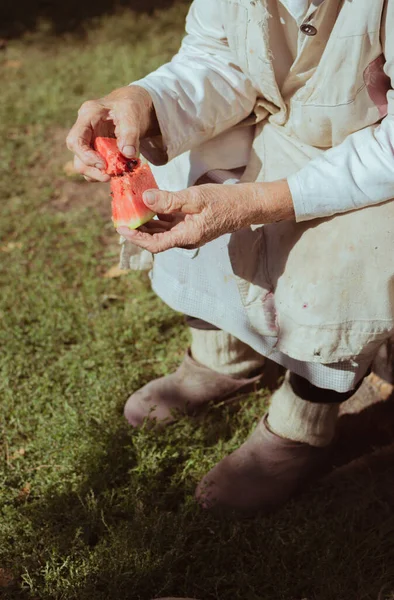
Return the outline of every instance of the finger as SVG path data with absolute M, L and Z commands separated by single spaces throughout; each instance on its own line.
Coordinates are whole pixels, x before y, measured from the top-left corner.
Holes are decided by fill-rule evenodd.
M 85 165 L 95 167 L 99 169 L 105 169 L 106 165 L 104 160 L 98 153 L 93 150 L 92 145 L 95 130 L 101 121 L 105 120 L 108 114 L 108 110 L 98 102 L 94 101 L 84 102 L 79 111 L 78 117 L 76 122 L 68 134 L 66 142 L 68 147 Z
M 139 117 L 132 103 L 129 101 L 121 100 L 123 101 L 114 102 L 109 112 L 109 116 L 112 120 L 115 126 L 115 135 L 117 139 L 117 145 L 122 154 L 128 158 L 136 158 L 139 152 L 139 140 L 140 136 Z
M 146 206 L 156 213 L 165 214 L 173 214 L 179 212 L 192 214 L 201 212 L 203 205 L 203 198 L 196 191 L 197 188 L 190 188 L 181 192 L 171 192 L 153 189 L 145 191 L 143 195 L 143 200 Z
M 120 226 L 117 228 L 117 232 L 124 237 L 131 239 L 135 237 L 138 232 L 151 233 L 155 231 L 160 232 L 168 231 L 169 229 L 167 226 L 163 227 L 159 226 L 157 227 L 151 226 L 151 223 L 139 226 L 137 229 L 130 229 L 124 226 Z
M 94 167 L 90 167 L 85 165 L 78 157 L 74 157 L 74 168 L 77 173 L 79 173 L 85 177 L 85 179 L 96 182 L 107 182 L 111 179 L 109 175 Z
M 146 231 L 142 228 L 145 226 L 141 226 L 138 230 L 131 230 L 126 227 L 118 227 L 117 232 L 125 238 L 140 247 L 148 250 L 156 253 L 156 249 L 152 245 L 150 242 L 153 235 L 161 234 L 166 232 L 158 231 Z
M 123 226 L 119 226 L 118 228 L 117 226 L 117 231 L 119 234 L 120 235 L 131 241 L 133 241 L 132 237 L 133 238 L 139 232 L 136 230 L 131 230 L 127 227 Z
M 186 248 L 191 246 L 192 244 L 187 241 L 183 236 L 179 235 L 179 232 L 173 230 L 161 233 L 157 233 L 150 236 L 150 239 L 141 239 L 141 246 L 147 250 L 154 254 L 159 253 L 175 248 Z
M 79 118 L 68 135 L 66 141 L 68 149 L 76 155 L 85 165 L 105 170 L 106 166 L 105 160 L 98 153 L 94 151 L 91 145 L 93 140 L 94 130 L 92 123 L 83 123 Z
M 106 168 L 106 164 L 102 157 L 90 147 L 93 137 L 93 129 L 90 125 L 82 126 L 78 126 L 78 129 L 73 130 L 77 125 L 77 123 L 70 133 L 70 137 L 67 138 L 67 146 L 79 159 L 83 163 L 87 166 L 91 166 L 103 170 Z
M 196 247 L 198 244 L 198 240 L 193 236 L 187 237 L 175 227 L 174 229 L 163 233 L 155 233 L 153 234 L 135 230 L 132 232 L 124 232 L 122 228 L 118 228 L 118 232 L 134 244 L 154 254 L 162 252 L 176 247 L 179 248 L 185 248 Z

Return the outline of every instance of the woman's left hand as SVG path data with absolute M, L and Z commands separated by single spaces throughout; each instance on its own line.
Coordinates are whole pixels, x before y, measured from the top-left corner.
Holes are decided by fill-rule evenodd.
M 159 220 L 155 219 L 135 231 L 120 226 L 117 231 L 133 243 L 153 253 L 159 253 L 174 247 L 191 249 L 202 246 L 224 234 L 233 232 L 253 224 L 263 224 L 288 219 L 294 219 L 294 210 L 290 192 L 286 179 L 270 183 L 247 183 L 231 185 L 207 184 L 188 188 L 180 192 L 169 192 L 157 190 L 149 190 L 143 194 L 144 203 L 153 211 L 159 215 Z

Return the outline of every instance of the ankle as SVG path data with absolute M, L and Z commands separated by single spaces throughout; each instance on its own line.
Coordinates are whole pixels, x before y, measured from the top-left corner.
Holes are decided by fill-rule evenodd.
M 233 377 L 237 379 L 248 378 L 262 368 L 264 363 L 264 358 L 248 346 L 230 334 L 221 330 L 202 330 L 194 328 L 190 328 L 192 338 L 191 349 L 191 354 L 194 360 L 218 373 Z
M 305 400 L 296 395 L 289 381 L 289 374 L 287 374 L 284 383 L 273 395 L 267 421 L 270 430 L 281 437 L 298 442 L 302 442 L 317 447 L 323 447 L 329 445 L 334 437 L 340 404 L 336 403 L 314 403 Z

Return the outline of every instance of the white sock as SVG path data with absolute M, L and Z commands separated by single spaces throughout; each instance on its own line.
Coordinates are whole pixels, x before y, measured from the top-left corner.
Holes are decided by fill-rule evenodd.
M 329 444 L 333 439 L 339 410 L 339 404 L 328 404 L 314 403 L 304 400 L 295 394 L 289 382 L 289 373 L 287 373 L 283 384 L 272 396 L 268 417 L 269 428 L 276 434 L 284 438 L 318 447 L 323 447 Z
M 230 334 L 221 330 L 202 330 L 194 328 L 190 328 L 192 338 L 191 349 L 192 356 L 196 361 L 217 372 L 237 378 L 247 378 L 253 370 L 263 366 L 264 362 L 264 357 L 242 342 Z

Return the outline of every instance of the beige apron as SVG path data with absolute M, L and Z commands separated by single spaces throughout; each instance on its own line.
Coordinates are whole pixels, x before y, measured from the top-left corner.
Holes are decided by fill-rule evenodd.
M 205 319 L 237 336 L 263 354 L 274 357 L 276 352 L 298 361 L 321 365 L 370 360 L 380 345 L 393 331 L 393 285 L 394 203 L 389 202 L 328 218 L 298 223 L 284 222 L 247 229 L 221 238 L 196 251 L 175 249 L 156 256 L 151 276 L 154 290 L 174 309 Z M 238 127 L 235 134 L 249 137 L 252 130 L 254 139 L 243 181 L 270 181 L 290 176 L 326 149 L 341 143 L 352 133 L 380 121 L 381 109 L 370 95 L 363 78 L 364 68 L 382 54 L 380 29 L 384 0 L 350 2 L 346 0 L 325 0 L 314 21 L 319 30 L 319 36 L 305 38 L 299 48 L 295 65 L 279 92 L 270 56 L 267 9 L 264 2 L 225 2 L 227 9 L 226 34 L 238 62 L 261 92 L 255 107 L 257 125 L 253 129 Z M 225 147 L 230 132 L 172 160 L 167 166 L 154 168 L 160 187 L 176 191 L 194 182 L 190 176 L 196 155 L 205 156 L 211 168 L 235 168 L 236 164 L 218 165 L 218 141 Z M 130 245 L 123 251 L 123 265 L 130 264 Z M 349 65 L 346 70 L 338 68 L 345 62 Z

